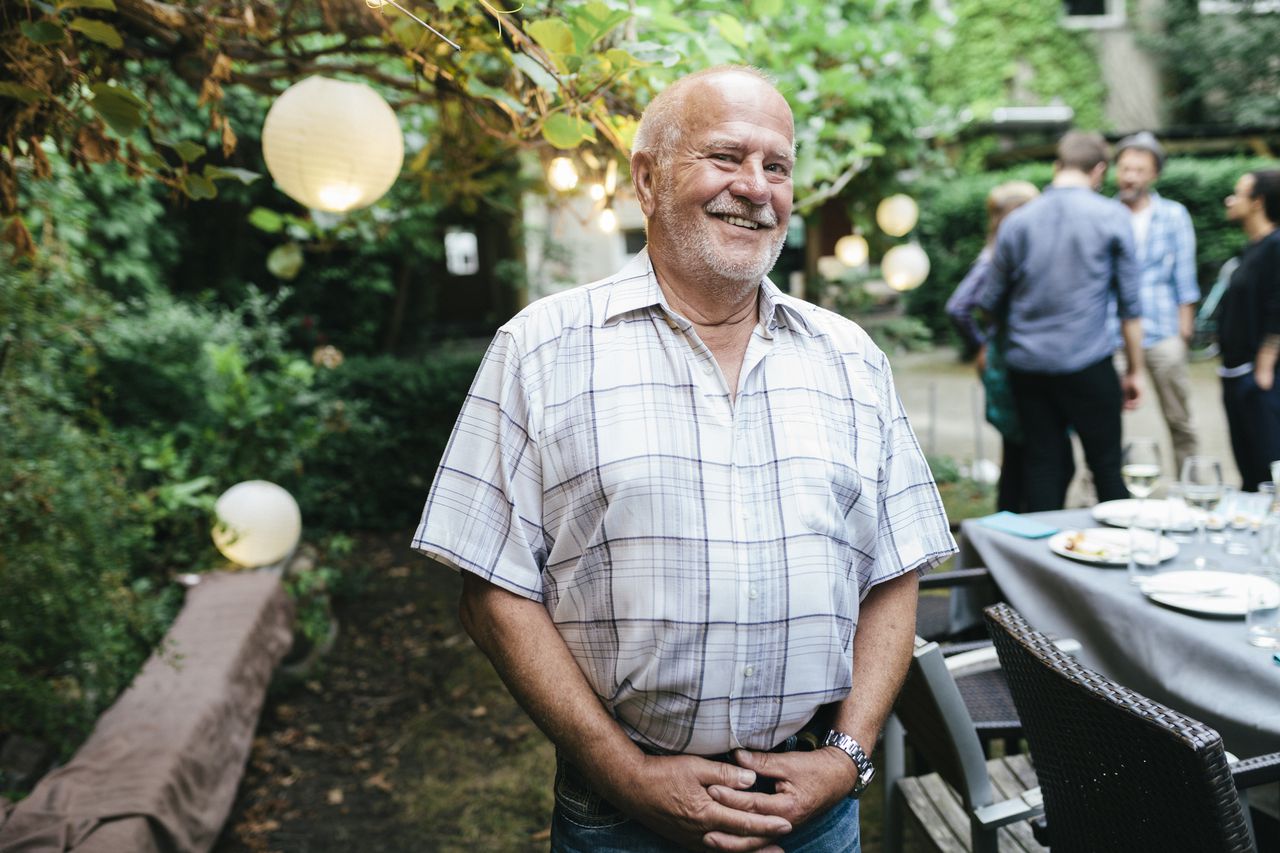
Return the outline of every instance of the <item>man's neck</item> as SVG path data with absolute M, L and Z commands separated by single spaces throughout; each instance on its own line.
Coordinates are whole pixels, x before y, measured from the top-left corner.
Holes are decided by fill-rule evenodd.
M 1081 188 L 1092 189 L 1092 180 L 1090 175 L 1075 169 L 1062 169 L 1055 174 L 1052 181 L 1052 186 L 1056 188 Z
M 1148 208 L 1151 203 L 1151 197 L 1150 192 L 1145 192 L 1132 199 L 1122 201 L 1129 208 L 1132 213 L 1139 213 Z
M 751 326 L 755 324 L 760 282 L 729 281 L 710 273 L 692 280 L 686 275 L 679 275 L 651 251 L 650 256 L 659 285 L 673 310 L 691 321 L 700 328 L 734 326 L 749 321 Z
M 1263 215 L 1258 215 L 1247 218 L 1243 224 L 1243 229 L 1249 242 L 1256 242 L 1266 237 L 1276 230 L 1277 225 Z

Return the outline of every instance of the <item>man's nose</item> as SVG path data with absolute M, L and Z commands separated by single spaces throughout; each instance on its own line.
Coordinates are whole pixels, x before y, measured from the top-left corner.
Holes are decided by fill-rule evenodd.
M 756 205 L 761 205 L 768 202 L 771 194 L 765 175 L 762 164 L 751 160 L 745 160 L 740 165 L 730 190 L 732 194 Z

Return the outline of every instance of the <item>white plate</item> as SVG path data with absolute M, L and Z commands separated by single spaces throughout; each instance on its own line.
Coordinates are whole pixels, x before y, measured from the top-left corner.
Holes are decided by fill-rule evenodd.
M 1167 530 L 1181 532 L 1190 532 L 1195 530 L 1200 511 L 1183 503 L 1160 499 L 1146 501 L 1147 505 L 1144 518 L 1160 519 L 1162 527 Z M 1135 499 L 1120 499 L 1097 504 L 1091 512 L 1095 520 L 1111 526 L 1127 528 L 1139 510 L 1142 501 Z
M 1112 528 L 1089 528 L 1082 530 L 1064 530 L 1049 538 L 1048 543 L 1050 550 L 1063 557 L 1094 565 L 1125 566 L 1128 562 L 1129 541 L 1130 531 Z M 1159 561 L 1164 562 L 1176 556 L 1179 550 L 1178 545 L 1165 537 L 1161 537 L 1158 545 Z M 1135 530 L 1140 550 L 1155 535 L 1149 531 Z
M 1280 585 L 1266 578 L 1229 572 L 1191 570 L 1162 573 L 1148 579 L 1141 585 L 1142 592 L 1152 600 L 1172 608 L 1205 615 L 1231 617 L 1244 617 L 1247 612 L 1247 598 L 1250 587 L 1262 587 L 1273 607 L 1280 602 Z

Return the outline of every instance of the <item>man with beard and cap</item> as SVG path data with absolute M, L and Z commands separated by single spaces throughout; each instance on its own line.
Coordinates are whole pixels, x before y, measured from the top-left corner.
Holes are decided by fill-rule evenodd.
M 1130 210 L 1134 233 L 1136 255 L 1141 283 L 1141 309 L 1144 361 L 1172 439 L 1176 475 L 1186 458 L 1197 453 L 1197 442 L 1190 403 L 1190 378 L 1188 364 L 1188 344 L 1194 331 L 1195 309 L 1200 296 L 1196 275 L 1196 239 L 1190 215 L 1183 205 L 1160 195 L 1152 187 L 1162 171 L 1165 158 L 1164 149 L 1152 134 L 1145 131 L 1126 137 L 1118 143 L 1115 161 L 1118 190 L 1116 198 Z M 1111 318 L 1117 345 L 1121 342 L 1117 319 Z
M 918 575 L 956 550 L 933 479 L 896 394 L 887 360 L 855 323 L 784 294 L 766 278 L 782 247 L 792 207 L 793 119 L 784 97 L 754 68 L 722 67 L 687 75 L 656 97 L 642 116 L 631 159 L 632 184 L 647 221 L 648 246 L 614 276 L 535 302 L 500 329 L 475 379 L 430 492 L 413 547 L 463 573 L 462 623 L 557 751 L 553 851 L 659 851 L 679 849 L 857 851 L 857 798 L 874 772 L 869 758 L 912 655 Z

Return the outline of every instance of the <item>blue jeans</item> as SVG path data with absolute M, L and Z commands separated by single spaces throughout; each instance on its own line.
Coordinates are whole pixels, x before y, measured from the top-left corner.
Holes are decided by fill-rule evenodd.
M 683 849 L 620 812 L 591 792 L 564 782 L 562 775 L 558 773 L 551 836 L 551 850 L 555 853 L 675 853 Z M 860 853 L 859 814 L 857 799 L 848 798 L 780 839 L 778 843 L 787 853 Z

